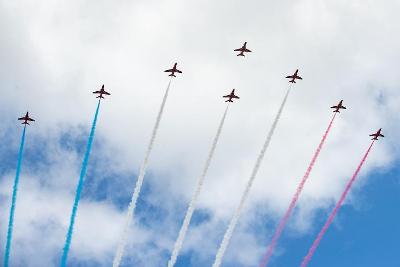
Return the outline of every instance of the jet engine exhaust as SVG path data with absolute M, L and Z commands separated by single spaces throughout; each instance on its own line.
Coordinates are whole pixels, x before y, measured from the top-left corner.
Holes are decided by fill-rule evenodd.
M 357 177 L 369 154 L 374 143 L 374 141 L 372 141 L 366 152 L 363 157 L 355 172 L 350 180 L 341 196 L 334 209 L 328 218 L 328 219 L 310 248 L 307 255 L 304 258 L 302 264 L 301 262 L 301 267 L 306 267 L 310 261 L 316 250 L 319 244 L 327 230 L 334 219 L 337 213 L 343 204 L 344 201 L 346 197 Z
M 172 79 L 170 80 L 164 95 L 156 120 L 147 149 L 144 159 L 143 163 L 142 163 L 134 190 L 128 209 L 122 234 L 117 249 L 113 262 L 113 267 L 118 267 L 120 264 L 122 259 L 128 236 L 129 228 L 133 220 L 134 212 L 136 207 L 136 203 L 138 199 L 144 179 L 150 155 L 153 148 L 154 142 L 156 138 L 158 129 L 160 124 L 164 109 L 167 100 L 170 87 Z
M 7 235 L 5 252 L 4 263 L 4 267 L 8 267 L 11 247 L 13 229 L 14 221 L 14 215 L 16 206 L 16 202 L 18 189 L 21 166 L 23 156 L 23 152 L 25 140 L 26 132 L 26 124 L 23 129 L 19 151 L 18 156 L 17 166 L 15 179 L 14 182 L 12 196 L 12 201 L 10 211 L 8 228 Z
M 88 162 L 94 137 L 97 120 L 98 117 L 101 100 L 99 99 L 94 117 L 91 129 L 89 136 L 87 145 L 83 161 L 79 179 L 76 191 L 76 193 L 72 210 L 72 213 L 70 218 L 70 222 L 67 234 L 60 265 L 62 267 L 66 267 L 69 252 L 72 238 L 75 221 L 81 193 L 83 186 L 83 184 L 86 173 Z
M 202 173 L 199 179 L 195 190 L 189 205 L 182 225 L 177 239 L 175 243 L 171 257 L 168 263 L 168 267 L 173 267 L 175 264 L 180 250 L 182 246 L 194 211 L 196 203 L 202 188 L 208 170 L 216 148 L 218 143 L 219 138 L 221 133 L 229 107 L 229 102 L 224 112 L 217 131 L 216 136 L 215 136 L 207 159 Z
M 326 140 L 329 133 L 331 129 L 337 113 L 334 114 L 319 144 L 305 173 L 298 187 L 286 212 L 284 216 L 281 220 L 275 232 L 270 245 L 267 250 L 267 251 L 262 260 L 260 267 L 267 266 L 272 255 L 275 247 L 287 223 L 287 222 L 291 215 L 305 184 L 308 179 L 311 172 Z
M 248 198 L 249 193 L 260 166 L 273 135 L 282 113 L 288 98 L 292 86 L 289 86 L 272 125 L 268 133 L 264 144 L 259 155 L 256 161 L 249 180 L 247 184 L 238 206 L 234 213 L 234 214 L 224 235 L 223 239 L 220 245 L 213 264 L 212 267 L 218 267 L 221 265 L 223 257 L 228 246 L 234 230 L 236 226 L 240 216 L 240 214 L 247 198 Z

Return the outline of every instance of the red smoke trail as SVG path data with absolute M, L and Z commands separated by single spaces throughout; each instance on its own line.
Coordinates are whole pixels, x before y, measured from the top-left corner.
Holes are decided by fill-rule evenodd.
M 330 216 L 310 248 L 307 255 L 305 256 L 301 265 L 301 267 L 306 267 L 311 259 L 320 242 L 327 230 L 330 225 L 334 219 L 337 213 L 341 207 L 346 197 L 352 186 L 358 175 L 374 143 L 374 141 L 372 141 L 372 142 L 361 161 L 351 179 L 347 185 L 339 200 Z
M 297 189 L 295 194 L 292 199 L 291 203 L 284 216 L 281 220 L 278 226 L 272 239 L 271 243 L 266 252 L 259 267 L 267 266 L 277 243 L 294 208 L 302 191 L 305 184 L 308 179 L 311 172 L 320 153 L 330 131 L 337 114 L 336 112 L 332 118 L 319 144 L 305 173 Z

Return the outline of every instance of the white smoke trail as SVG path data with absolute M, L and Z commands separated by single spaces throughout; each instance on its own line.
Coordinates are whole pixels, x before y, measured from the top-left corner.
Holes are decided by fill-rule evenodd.
M 189 205 L 182 225 L 177 239 L 175 243 L 171 257 L 168 263 L 168 267 L 172 267 L 176 264 L 177 257 L 182 246 L 193 214 L 198 197 L 200 193 L 208 170 L 216 148 L 219 139 L 225 120 L 229 106 L 229 102 L 221 120 L 215 137 L 213 141 L 212 146 L 207 159 L 202 173 L 198 181 L 197 186 L 191 200 Z
M 168 84 L 167 88 L 164 95 L 160 109 L 158 113 L 151 137 L 145 156 L 144 160 L 141 166 L 139 174 L 130 203 L 128 209 L 127 213 L 124 227 L 113 262 L 113 267 L 119 267 L 124 251 L 127 241 L 129 229 L 132 222 L 137 200 L 139 196 L 143 182 L 147 167 L 149 159 L 154 143 L 157 133 L 162 116 L 163 112 L 167 99 L 172 79 L 171 79 Z
M 260 153 L 257 159 L 249 180 L 246 187 L 241 199 L 239 205 L 235 211 L 233 216 L 225 233 L 215 258 L 214 265 L 213 263 L 212 267 L 218 267 L 221 265 L 223 257 L 238 221 L 241 211 L 249 194 L 251 188 L 260 166 L 266 151 L 269 146 L 272 137 L 276 127 L 281 115 L 289 94 L 291 87 L 289 87 L 283 100 L 273 123 L 268 133 L 267 137 Z

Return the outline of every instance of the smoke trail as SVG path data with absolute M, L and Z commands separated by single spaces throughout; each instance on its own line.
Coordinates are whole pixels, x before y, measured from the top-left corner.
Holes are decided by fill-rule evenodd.
M 306 267 L 310 261 L 321 240 L 326 232 L 328 228 L 334 219 L 337 213 L 341 207 L 347 195 L 350 190 L 360 171 L 374 143 L 374 141 L 373 140 L 366 152 L 351 179 L 347 185 L 344 192 L 342 194 L 332 213 L 330 215 L 327 221 L 318 235 L 301 264 L 301 267 Z
M 8 229 L 6 243 L 4 262 L 4 267 L 8 267 L 11 245 L 13 229 L 14 217 L 18 187 L 21 168 L 21 165 L 25 140 L 26 129 L 26 125 L 25 125 L 23 130 L 18 156 L 18 160 L 17 165 L 16 174 L 13 187 L 12 200 L 10 211 Z
M 177 257 L 181 248 L 189 226 L 195 207 L 197 200 L 201 190 L 208 170 L 213 156 L 222 130 L 227 113 L 229 106 L 229 102 L 221 120 L 218 128 L 217 133 L 213 141 L 212 146 L 205 164 L 203 171 L 201 175 L 194 193 L 191 200 L 177 239 L 175 243 L 171 257 L 168 263 L 168 267 L 172 267 L 176 264 Z
M 76 216 L 79 202 L 84 180 L 86 173 L 88 162 L 93 141 L 95 132 L 95 129 L 99 112 L 100 104 L 100 99 L 99 99 L 96 110 L 90 133 L 82 165 L 79 179 L 77 187 L 76 192 L 75 198 L 70 219 L 70 222 L 67 234 L 60 265 L 62 267 L 66 267 L 67 260 L 72 238 L 73 230 Z
M 140 170 L 131 200 L 129 204 L 124 227 L 113 262 L 113 267 L 117 267 L 120 265 L 124 251 L 125 246 L 127 242 L 129 228 L 133 219 L 134 211 L 136 207 L 136 203 L 140 193 L 146 171 L 149 159 L 153 146 L 157 133 L 162 116 L 163 112 L 167 99 L 172 79 L 171 79 L 168 84 L 167 88 L 164 95 L 160 109 L 158 113 L 151 137 L 145 156 L 144 160 L 140 169 Z
M 280 222 L 276 231 L 273 237 L 270 245 L 259 267 L 267 266 L 271 256 L 272 256 L 274 249 L 289 218 L 295 206 L 305 184 L 312 170 L 319 155 L 331 128 L 334 121 L 337 113 L 335 113 L 332 118 L 319 144 L 305 173 L 298 187 L 294 196 L 293 197 L 289 207 L 284 216 Z
M 291 87 L 289 87 L 282 102 L 274 121 L 270 129 L 264 144 L 260 153 L 257 159 L 249 180 L 246 187 L 239 204 L 233 216 L 225 233 L 215 258 L 215 263 L 214 261 L 213 267 L 218 267 L 221 265 L 222 259 L 226 250 L 235 228 L 239 218 L 242 209 L 247 198 L 252 185 L 260 166 L 266 151 L 270 143 L 272 137 L 285 105 L 291 89 Z

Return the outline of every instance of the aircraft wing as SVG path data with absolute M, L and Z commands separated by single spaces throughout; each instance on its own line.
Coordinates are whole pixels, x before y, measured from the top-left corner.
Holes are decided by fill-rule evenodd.
M 19 120 L 24 120 L 26 118 L 22 117 L 20 118 L 17 119 Z
M 293 78 L 293 76 L 286 76 L 286 78 Z
M 234 51 L 242 51 L 242 48 L 237 48 L 239 49 L 234 49 Z
M 31 121 L 35 121 L 35 120 L 31 118 L 27 118 L 27 120 Z
M 232 98 L 240 99 L 238 98 L 241 98 L 235 95 L 233 95 Z
M 386 137 L 382 134 L 380 134 L 381 137 Z
M 111 94 L 105 91 L 103 93 L 107 95 L 111 95 Z
M 245 50 L 244 48 L 244 52 L 252 52 L 252 51 L 246 48 Z
M 177 69 L 176 68 L 176 72 L 181 73 L 183 72 L 181 71 Z
M 296 78 L 302 80 L 302 77 L 298 76 L 296 76 Z
M 167 69 L 169 70 L 165 70 L 164 72 L 173 72 L 173 69 Z
M 100 94 L 102 92 L 100 91 L 94 91 L 93 94 Z
M 338 106 L 331 106 L 333 107 L 329 107 L 332 108 L 338 108 Z

